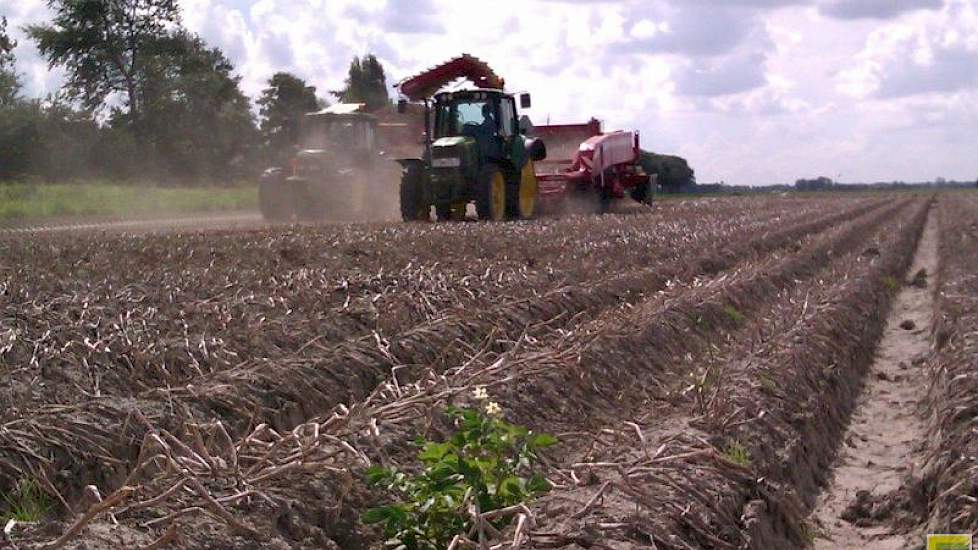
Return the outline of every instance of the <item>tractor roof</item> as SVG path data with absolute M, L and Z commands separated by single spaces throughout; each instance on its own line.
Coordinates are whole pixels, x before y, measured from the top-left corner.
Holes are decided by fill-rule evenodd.
M 355 118 L 360 118 L 371 119 L 375 117 L 369 113 L 365 112 L 366 104 L 362 103 L 337 103 L 319 111 L 308 113 L 305 116 L 312 117 L 332 117 Z
M 451 82 L 460 78 L 465 78 L 474 85 L 483 89 L 497 91 L 504 89 L 504 80 L 491 69 L 488 64 L 474 56 L 464 54 L 431 68 L 419 74 L 401 81 L 396 86 L 402 95 L 413 101 L 424 99 L 432 96 L 441 88 Z
M 437 93 L 434 98 L 442 100 L 452 98 L 455 96 L 466 97 L 479 94 L 504 95 L 510 95 L 502 90 L 489 88 L 466 88 L 468 89 L 452 90 Z

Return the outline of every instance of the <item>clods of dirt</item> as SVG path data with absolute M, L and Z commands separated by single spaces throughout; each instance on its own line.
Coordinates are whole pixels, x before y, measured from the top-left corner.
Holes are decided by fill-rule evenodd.
M 850 502 L 840 516 L 840 518 L 848 522 L 861 527 L 866 527 L 875 525 L 889 517 L 892 511 L 892 506 L 885 497 L 873 495 L 869 490 L 861 490 L 856 492 L 856 497 Z
M 928 283 L 928 276 L 926 268 L 922 268 L 918 270 L 910 282 L 910 285 L 919 288 L 926 288 Z

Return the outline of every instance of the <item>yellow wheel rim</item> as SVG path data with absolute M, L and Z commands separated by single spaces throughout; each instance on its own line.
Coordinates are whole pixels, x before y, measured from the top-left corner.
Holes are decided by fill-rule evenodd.
M 526 219 L 532 218 L 535 212 L 535 204 L 538 192 L 538 185 L 532 161 L 529 161 L 524 167 L 521 174 L 521 179 L 519 189 L 519 213 L 521 218 Z
M 505 215 L 506 195 L 505 189 L 506 185 L 504 177 L 500 171 L 496 171 L 491 182 L 491 220 L 498 221 L 503 220 Z

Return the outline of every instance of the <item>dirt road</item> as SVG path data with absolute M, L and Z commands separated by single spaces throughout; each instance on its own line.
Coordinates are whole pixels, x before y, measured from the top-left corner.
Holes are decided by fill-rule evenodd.
M 205 230 L 253 228 L 264 227 L 268 225 L 257 212 L 241 211 L 242 212 L 208 214 L 154 219 L 130 219 L 114 220 L 96 219 L 86 220 L 82 219 L 66 220 L 19 221 L 0 223 L 0 238 L 12 238 L 40 234 L 58 234 L 105 231 L 112 232 L 142 233 L 181 230 Z

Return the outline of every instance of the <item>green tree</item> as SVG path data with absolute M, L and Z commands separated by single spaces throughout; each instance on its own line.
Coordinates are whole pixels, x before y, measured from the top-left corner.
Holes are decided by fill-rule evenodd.
M 349 72 L 344 89 L 332 93 L 343 102 L 350 103 L 366 103 L 368 110 L 375 110 L 389 104 L 389 98 L 385 73 L 382 65 L 373 54 L 369 54 L 362 60 L 355 56 L 350 65 Z
M 20 88 L 20 83 L 15 68 L 15 61 L 13 50 L 16 46 L 16 42 L 10 38 L 6 31 L 7 27 L 7 21 L 5 17 L 0 17 L 0 107 L 11 105 L 16 101 Z
M 30 167 L 32 146 L 37 141 L 39 113 L 37 107 L 19 99 L 20 82 L 16 73 L 13 50 L 17 44 L 7 34 L 7 18 L 0 18 L 0 178 L 9 178 L 24 174 Z
M 320 103 L 315 94 L 316 88 L 307 85 L 305 81 L 287 72 L 279 72 L 272 76 L 257 103 L 260 107 L 262 137 L 267 148 L 272 155 L 276 156 L 290 146 L 297 143 L 300 119 L 306 113 L 314 111 L 319 107 Z
M 645 172 L 649 174 L 657 174 L 657 181 L 665 192 L 679 192 L 684 188 L 695 184 L 695 172 L 684 158 L 672 155 L 664 155 L 642 150 L 639 162 Z
M 177 176 L 190 177 L 205 176 L 215 178 L 233 177 L 248 169 L 247 163 L 254 155 L 258 137 L 249 101 L 239 87 L 240 78 L 233 74 L 234 67 L 219 49 L 208 47 L 199 36 L 180 30 L 165 39 L 159 40 L 147 51 L 150 55 L 145 63 L 144 102 L 144 116 L 138 123 L 141 127 L 137 134 L 143 136 L 166 172 Z M 117 125 L 125 122 L 125 114 L 117 111 L 112 120 Z
M 64 67 L 68 73 L 65 88 L 70 98 L 81 100 L 87 108 L 96 109 L 104 106 L 107 98 L 114 93 L 122 93 L 130 117 L 137 120 L 143 111 L 144 99 L 142 91 L 146 78 L 145 66 L 151 60 L 145 51 L 179 26 L 179 10 L 176 0 L 48 0 L 47 4 L 54 13 L 52 23 L 27 26 L 26 30 L 50 65 Z

